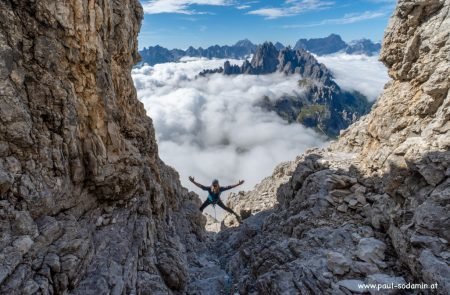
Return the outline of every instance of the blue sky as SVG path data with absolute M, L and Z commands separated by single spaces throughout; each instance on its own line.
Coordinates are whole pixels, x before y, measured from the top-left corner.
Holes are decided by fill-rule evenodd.
M 294 45 L 298 39 L 324 37 L 332 33 L 337 33 L 346 41 L 364 38 L 381 41 L 390 16 L 395 8 L 396 0 L 261 0 L 257 1 L 249 0 L 141 0 L 145 13 L 139 38 L 139 48 L 157 45 L 161 45 L 170 49 L 175 48 L 185 49 L 191 45 L 195 47 L 207 47 L 213 45 L 230 45 L 241 39 L 247 38 L 257 44 L 265 41 L 280 42 L 286 45 Z

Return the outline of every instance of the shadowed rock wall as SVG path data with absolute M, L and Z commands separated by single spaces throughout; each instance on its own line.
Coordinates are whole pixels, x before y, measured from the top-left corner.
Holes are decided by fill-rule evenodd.
M 137 37 L 143 12 L 137 0 L 113 1 L 108 0 L 32 1 L 12 1 L 0 3 L 0 284 L 0 294 L 64 294 L 111 293 L 118 294 L 171 292 L 184 292 L 187 280 L 186 268 L 191 250 L 203 237 L 204 220 L 197 210 L 199 199 L 180 186 L 178 174 L 159 159 L 152 121 L 145 113 L 144 107 L 137 99 L 131 76 L 131 68 L 137 60 Z
M 249 216 L 238 229 L 225 227 L 234 226 L 232 217 L 226 217 L 216 243 L 227 270 L 233 278 L 233 287 L 242 293 L 267 294 L 341 294 L 368 292 L 375 294 L 386 294 L 394 290 L 378 290 L 359 288 L 360 283 L 390 284 L 415 283 L 437 284 L 438 288 L 420 290 L 426 294 L 449 294 L 450 288 L 450 110 L 450 0 L 400 0 L 385 33 L 381 59 L 388 67 L 391 80 L 371 112 L 342 133 L 338 141 L 325 150 L 311 150 L 293 162 L 279 165 L 272 176 L 266 179 L 251 192 L 231 195 L 229 203 L 237 212 Z

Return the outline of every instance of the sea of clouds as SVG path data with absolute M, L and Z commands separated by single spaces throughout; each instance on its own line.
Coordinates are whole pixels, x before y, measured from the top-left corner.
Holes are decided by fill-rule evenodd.
M 343 53 L 338 53 L 336 54 L 320 56 L 315 56 L 318 60 L 320 62 L 326 65 L 333 73 L 336 82 L 342 89 L 349 90 L 357 90 L 367 97 L 369 101 L 375 101 L 382 92 L 385 84 L 389 79 L 387 72 L 387 68 L 378 60 L 378 56 L 355 55 L 351 55 Z
M 204 77 L 196 76 L 204 69 L 212 69 L 223 65 L 224 60 L 211 60 L 199 58 L 189 58 L 177 63 L 169 63 L 146 66 L 133 70 L 132 74 L 139 98 L 144 104 L 148 114 L 153 120 L 159 147 L 160 158 L 179 172 L 182 184 L 200 195 L 203 201 L 207 195 L 188 181 L 188 176 L 194 176 L 197 181 L 208 186 L 214 178 L 219 179 L 221 185 L 233 184 L 243 178 L 246 183 L 233 191 L 250 189 L 265 177 L 270 175 L 276 165 L 283 161 L 291 160 L 310 147 L 323 146 L 326 140 L 323 136 L 298 124 L 288 124 L 274 113 L 263 110 L 256 105 L 264 95 L 274 100 L 284 95 L 300 95 L 302 90 L 297 86 L 298 76 L 286 76 L 282 74 L 225 76 L 220 74 L 215 74 Z M 348 81 L 357 78 L 354 88 L 374 98 L 384 86 L 380 83 L 372 84 L 376 79 L 369 77 L 365 80 L 363 74 L 372 74 L 371 59 L 366 60 L 356 59 L 349 61 L 354 63 L 351 73 L 341 68 L 349 66 L 339 58 L 331 69 L 336 72 L 336 81 Z M 366 91 L 365 87 L 356 88 L 362 83 L 367 83 L 372 89 Z M 231 60 L 232 64 L 241 64 L 242 60 Z M 224 192 L 223 200 L 227 199 Z M 350 83 L 345 86 L 352 87 Z M 211 208 L 207 212 L 212 213 Z

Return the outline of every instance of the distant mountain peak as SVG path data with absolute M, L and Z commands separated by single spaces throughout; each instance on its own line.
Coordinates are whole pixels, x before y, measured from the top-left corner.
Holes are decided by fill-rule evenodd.
M 234 47 L 245 48 L 251 51 L 253 51 L 255 50 L 257 46 L 248 39 L 244 39 L 239 41 L 234 45 Z
M 321 55 L 334 53 L 344 49 L 348 46 L 342 39 L 339 35 L 335 34 L 331 34 L 328 36 L 323 38 L 301 39 L 295 45 L 294 49 L 298 49 L 302 48 L 316 54 Z
M 325 38 L 337 38 L 341 40 L 342 40 L 341 36 L 338 34 L 332 33 L 327 37 Z
M 381 47 L 381 43 L 373 43 L 370 39 L 363 38 L 363 39 L 350 41 L 350 43 L 344 51 L 348 54 L 363 54 L 371 56 L 371 55 L 376 54 L 380 51 Z
M 250 39 L 245 38 L 245 39 L 237 41 L 234 46 L 239 46 L 244 47 L 250 45 L 256 45 L 249 40 Z
M 282 49 L 286 47 L 282 44 L 283 43 L 277 42 L 273 45 L 275 46 L 277 50 L 281 50 Z

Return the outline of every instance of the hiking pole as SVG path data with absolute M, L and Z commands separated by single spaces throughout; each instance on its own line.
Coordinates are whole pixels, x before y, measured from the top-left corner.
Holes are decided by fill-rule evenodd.
M 216 211 L 215 204 L 213 204 L 214 211 L 214 215 L 215 223 L 218 223 L 216 216 Z

